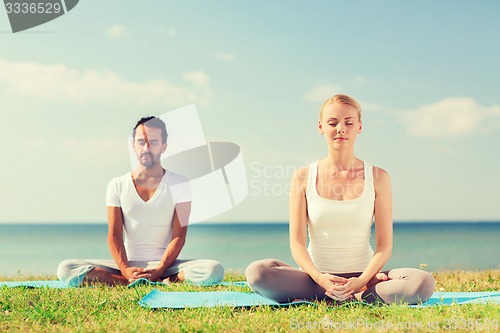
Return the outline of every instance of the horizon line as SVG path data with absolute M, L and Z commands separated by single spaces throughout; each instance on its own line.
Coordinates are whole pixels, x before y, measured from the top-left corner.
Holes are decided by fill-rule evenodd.
M 0 221 L 0 225 L 74 225 L 107 225 L 108 223 L 104 221 L 41 221 L 37 222 L 33 221 L 19 221 L 15 222 L 7 221 Z M 486 219 L 482 220 L 472 219 L 470 220 L 394 220 L 392 224 L 412 224 L 419 223 L 423 224 L 444 223 L 500 223 L 500 220 Z M 190 224 L 188 225 L 191 226 L 198 224 L 215 225 L 244 224 L 282 224 L 286 225 L 289 221 L 282 221 L 276 220 L 274 221 L 207 221 Z

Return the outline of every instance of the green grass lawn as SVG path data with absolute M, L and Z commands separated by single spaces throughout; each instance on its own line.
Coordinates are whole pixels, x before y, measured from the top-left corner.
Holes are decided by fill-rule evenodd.
M 91 288 L 53 289 L 0 288 L 0 332 L 34 331 L 39 332 L 225 332 L 277 332 L 300 331 L 337 331 L 342 328 L 347 331 L 364 332 L 427 332 L 431 331 L 450 332 L 471 331 L 486 332 L 499 331 L 500 305 L 486 304 L 476 304 L 445 306 L 435 306 L 423 308 L 409 308 L 405 306 L 386 306 L 376 307 L 360 304 L 355 304 L 333 307 L 320 302 L 315 306 L 306 305 L 286 308 L 263 307 L 243 308 L 224 307 L 175 310 L 162 309 L 153 310 L 140 307 L 136 302 L 154 287 L 148 286 L 141 286 L 136 289 L 128 289 L 124 287 L 108 287 L 100 286 Z M 455 271 L 435 273 L 437 291 L 500 291 L 500 269 L 476 272 Z M 185 284 L 157 287 L 165 291 L 212 291 L 216 290 L 251 291 L 248 287 L 230 286 L 204 287 L 191 286 Z M 225 281 L 242 280 L 244 276 L 228 273 Z M 28 277 L 21 280 L 41 279 L 39 277 Z

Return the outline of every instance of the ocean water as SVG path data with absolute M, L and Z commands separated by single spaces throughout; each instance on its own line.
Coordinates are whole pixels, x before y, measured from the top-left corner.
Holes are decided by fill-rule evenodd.
M 393 255 L 385 268 L 406 267 L 418 267 L 422 264 L 426 264 L 429 271 L 436 271 L 460 269 L 469 270 L 500 269 L 500 222 L 474 223 L 420 223 L 395 223 Z M 55 275 L 58 263 L 64 259 L 75 258 L 89 259 L 94 258 L 111 258 L 107 246 L 107 226 L 103 224 L 0 224 L 0 276 L 38 275 Z M 187 242 L 181 254 L 182 258 L 207 258 L 219 260 L 227 269 L 243 272 L 247 265 L 256 260 L 266 258 L 275 258 L 296 266 L 290 254 L 288 239 L 288 225 L 275 223 L 260 224 L 206 224 L 200 223 L 189 227 Z M 374 234 L 372 230 L 372 247 L 374 247 Z

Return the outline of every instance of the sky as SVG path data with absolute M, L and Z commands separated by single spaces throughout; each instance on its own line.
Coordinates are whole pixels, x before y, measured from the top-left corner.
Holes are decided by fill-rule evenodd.
M 0 111 L 3 125 L 0 134 L 1 149 L 0 223 L 40 222 L 47 223 L 102 223 L 106 222 L 105 193 L 108 181 L 131 170 L 126 141 L 135 122 L 144 115 L 158 115 L 195 103 L 207 141 L 232 142 L 240 146 L 248 181 L 248 195 L 239 205 L 207 222 L 249 222 L 288 221 L 288 188 L 291 175 L 298 168 L 327 156 L 326 144 L 316 128 L 321 102 L 338 92 L 353 96 L 362 104 L 363 131 L 356 141 L 355 156 L 389 171 L 392 183 L 395 221 L 467 221 L 500 220 L 500 156 L 498 148 L 500 141 L 500 3 L 496 1 L 314 1 L 135 1 L 101 1 L 81 1 L 71 12 L 43 25 L 13 35 L 5 9 L 0 8 Z

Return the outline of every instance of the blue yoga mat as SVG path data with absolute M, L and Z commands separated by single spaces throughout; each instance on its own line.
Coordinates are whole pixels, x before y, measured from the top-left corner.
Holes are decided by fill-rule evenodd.
M 46 287 L 49 288 L 70 288 L 72 287 L 67 284 L 57 280 L 47 280 L 45 281 L 0 281 L 0 287 L 4 286 L 9 287 L 17 287 L 38 288 Z
M 288 306 L 297 304 L 315 304 L 307 301 L 301 301 L 289 303 L 278 303 L 254 293 L 236 292 L 164 292 L 154 289 L 150 293 L 143 297 L 139 302 L 142 307 L 151 308 L 170 308 L 175 309 L 204 307 L 227 306 L 244 307 L 265 305 L 278 306 Z M 442 305 L 490 302 L 500 304 L 500 292 L 436 292 L 427 302 L 411 307 L 422 307 L 436 305 Z
M 151 308 L 171 308 L 175 309 L 205 307 L 228 306 L 244 307 L 264 305 L 279 306 L 287 306 L 299 304 L 314 304 L 306 301 L 300 301 L 289 303 L 278 303 L 251 292 L 235 292 L 229 291 L 207 292 L 164 292 L 154 289 L 138 302 L 142 307 Z
M 168 285 L 162 282 L 153 282 L 148 280 L 144 278 L 141 278 L 131 283 L 126 287 L 130 288 L 134 288 L 141 285 L 161 285 L 165 286 Z M 248 286 L 247 282 L 245 281 L 235 281 L 233 282 L 221 282 L 214 285 L 234 286 Z
M 496 292 L 434 292 L 430 299 L 426 302 L 422 304 L 416 305 L 412 305 L 412 307 L 419 307 L 435 305 L 467 304 L 468 303 L 485 303 L 489 302 L 493 303 L 500 304 L 500 291 Z

